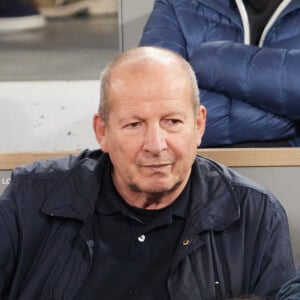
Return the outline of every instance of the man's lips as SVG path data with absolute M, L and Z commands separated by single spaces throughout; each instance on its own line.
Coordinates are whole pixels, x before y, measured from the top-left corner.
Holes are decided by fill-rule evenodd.
M 159 164 L 146 164 L 140 166 L 143 168 L 156 170 L 154 169 L 161 169 L 166 167 L 171 166 L 171 163 L 161 163 Z
M 166 166 L 170 164 L 149 164 L 147 165 L 142 165 L 145 167 L 157 167 Z

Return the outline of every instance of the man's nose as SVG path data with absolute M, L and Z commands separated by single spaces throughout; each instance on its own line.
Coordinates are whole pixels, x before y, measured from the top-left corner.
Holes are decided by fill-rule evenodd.
M 143 150 L 149 152 L 153 154 L 157 154 L 166 149 L 167 148 L 166 135 L 166 131 L 162 129 L 159 125 L 154 125 L 152 126 L 148 126 L 145 131 L 144 141 Z

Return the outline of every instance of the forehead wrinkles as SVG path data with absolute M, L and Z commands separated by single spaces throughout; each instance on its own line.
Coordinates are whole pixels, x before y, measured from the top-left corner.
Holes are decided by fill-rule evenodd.
M 134 60 L 128 62 L 126 61 L 117 66 L 111 71 L 110 78 L 110 83 L 109 85 L 113 92 L 117 92 L 122 90 L 124 91 L 128 85 L 136 83 L 138 87 L 142 87 L 149 91 L 154 90 L 155 92 L 158 87 L 165 87 L 165 91 L 176 89 L 185 88 L 189 85 L 189 79 L 186 68 L 176 60 L 174 64 L 174 59 L 169 59 L 161 61 L 155 61 L 144 58 L 145 59 Z M 170 66 L 171 60 L 173 63 L 171 68 Z

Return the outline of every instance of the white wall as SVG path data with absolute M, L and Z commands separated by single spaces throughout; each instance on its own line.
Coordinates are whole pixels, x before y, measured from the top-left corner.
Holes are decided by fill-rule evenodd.
M 44 81 L 36 82 L 0 82 L 0 108 L 1 112 L 0 125 L 0 152 L 49 151 L 79 150 L 87 148 L 93 148 L 98 147 L 92 131 L 92 120 L 93 114 L 98 110 L 99 96 L 99 81 L 64 81 L 48 82 Z

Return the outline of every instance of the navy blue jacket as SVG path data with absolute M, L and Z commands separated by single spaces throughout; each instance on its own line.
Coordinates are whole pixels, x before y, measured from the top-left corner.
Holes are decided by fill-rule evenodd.
M 193 165 L 191 187 L 191 208 L 185 231 L 178 246 L 167 284 L 171 300 L 224 299 L 242 294 L 274 295 L 279 289 L 281 285 L 295 275 L 294 264 L 292 256 L 286 214 L 277 200 L 263 188 L 223 166 L 199 156 Z M 53 299 L 72 300 L 88 275 L 93 263 L 93 224 L 94 208 L 102 185 L 104 170 L 110 162 L 108 156 L 100 151 L 86 151 L 78 157 L 70 156 L 53 160 L 39 161 L 31 165 L 13 170 L 11 183 L 0 198 L 0 298 L 12 300 Z M 99 299 L 105 299 L 105 295 L 99 295 Z
M 197 76 L 201 99 L 208 112 L 208 116 L 206 131 L 200 147 L 223 146 L 245 142 L 288 140 L 295 146 L 300 146 L 300 86 L 299 81 L 300 59 L 300 0 L 284 0 L 266 27 L 258 46 L 249 45 L 250 41 L 249 26 L 242 0 L 156 0 L 154 8 L 146 25 L 140 45 L 155 45 L 170 49 L 182 55 L 186 60 L 190 62 Z

